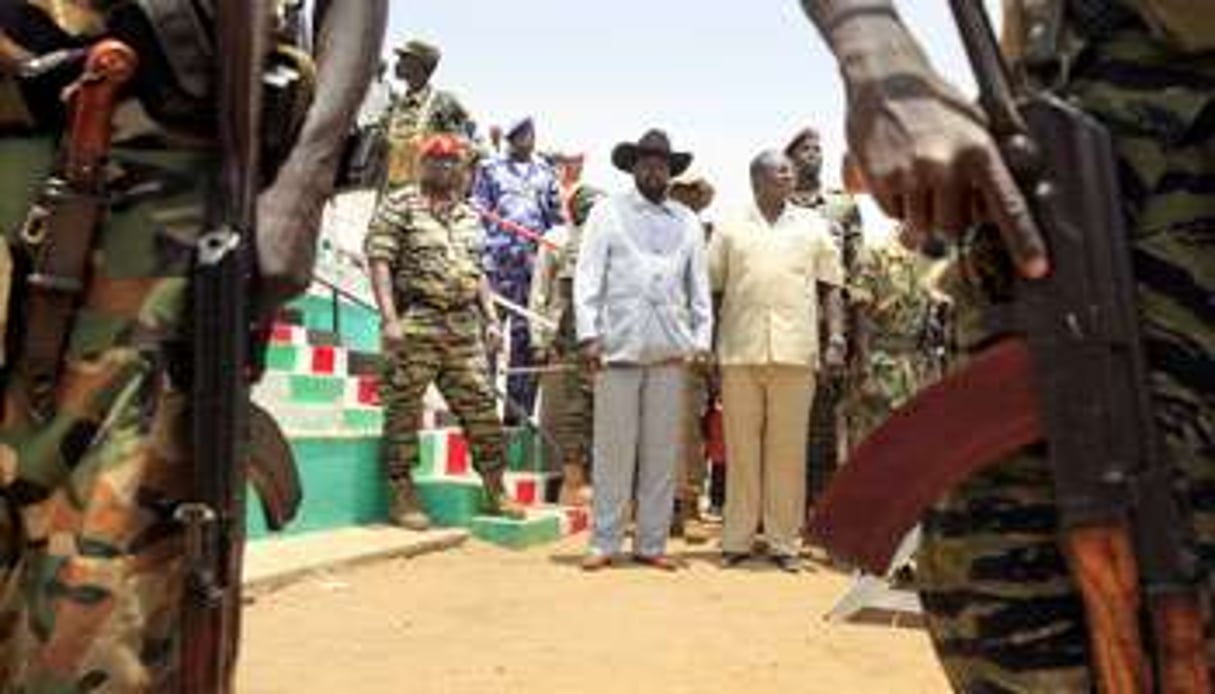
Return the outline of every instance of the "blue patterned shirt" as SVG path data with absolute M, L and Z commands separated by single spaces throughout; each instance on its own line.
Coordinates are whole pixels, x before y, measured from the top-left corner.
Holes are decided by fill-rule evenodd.
M 486 161 L 479 169 L 472 193 L 473 200 L 479 208 L 541 234 L 562 223 L 560 190 L 556 173 L 551 166 L 537 156 L 526 162 L 514 162 L 507 155 Z M 502 256 L 510 256 L 525 251 L 534 255 L 535 243 L 486 220 L 486 240 L 487 268 L 492 272 L 500 263 Z

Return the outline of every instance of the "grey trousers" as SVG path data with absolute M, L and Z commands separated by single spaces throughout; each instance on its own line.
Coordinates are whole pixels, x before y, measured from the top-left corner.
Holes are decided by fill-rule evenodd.
M 674 364 L 657 366 L 610 366 L 598 374 L 595 385 L 594 425 L 593 506 L 594 525 L 590 542 L 592 553 L 610 556 L 619 553 L 623 540 L 628 502 L 636 496 L 636 526 L 635 553 L 647 557 L 664 554 L 672 516 L 676 473 L 680 449 L 685 366 Z

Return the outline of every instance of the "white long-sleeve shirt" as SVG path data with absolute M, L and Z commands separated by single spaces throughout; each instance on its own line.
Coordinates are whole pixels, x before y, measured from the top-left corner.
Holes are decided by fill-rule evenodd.
M 690 209 L 669 200 L 655 205 L 634 190 L 605 199 L 594 207 L 586 223 L 574 281 L 575 314 L 579 341 L 600 340 L 606 363 L 652 364 L 711 349 L 712 313 L 704 234 L 700 223 Z

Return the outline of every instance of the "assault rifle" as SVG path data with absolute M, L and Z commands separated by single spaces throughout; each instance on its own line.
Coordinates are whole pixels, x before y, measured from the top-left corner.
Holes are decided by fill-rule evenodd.
M 1154 421 L 1137 318 L 1134 280 L 1111 139 L 1103 126 L 1077 107 L 1049 93 L 1016 94 L 981 0 L 950 0 L 980 91 L 980 100 L 1005 159 L 1026 198 L 1051 253 L 1053 273 L 1045 280 L 1017 281 L 1011 301 L 988 311 L 989 324 L 1004 328 L 957 373 L 922 393 L 861 445 L 850 464 L 842 468 L 814 518 L 813 531 L 835 553 L 875 573 L 883 572 L 898 542 L 940 495 L 976 472 L 1029 445 L 1045 441 L 1053 475 L 1061 527 L 1061 545 L 1085 604 L 1094 667 L 1102 692 L 1210 692 L 1196 564 L 1186 537 L 1186 521 Z M 1152 629 L 1147 635 L 1140 631 L 1141 608 L 1145 602 Z
M 217 0 L 215 14 L 218 87 L 218 131 L 223 154 L 219 183 L 210 205 L 212 228 L 199 239 L 192 288 L 192 331 L 191 434 L 194 472 L 190 497 L 177 508 L 176 517 L 185 528 L 186 591 L 182 613 L 183 652 L 180 690 L 190 694 L 230 692 L 239 637 L 240 595 L 244 526 L 245 485 L 249 480 L 257 487 L 270 528 L 279 529 L 295 514 L 301 494 L 289 448 L 270 415 L 250 405 L 249 384 L 255 375 L 258 352 L 249 295 L 254 285 L 255 212 L 259 182 L 259 129 L 262 116 L 262 79 L 269 25 L 268 3 L 248 0 Z

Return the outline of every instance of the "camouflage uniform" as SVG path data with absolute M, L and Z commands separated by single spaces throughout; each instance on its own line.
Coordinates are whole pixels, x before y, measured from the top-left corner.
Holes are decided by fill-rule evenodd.
M 842 399 L 850 446 L 858 443 L 931 379 L 937 355 L 924 342 L 925 330 L 939 303 L 926 283 L 931 262 L 893 243 L 863 249 L 849 292 L 851 300 L 856 307 L 857 327 L 861 337 L 859 377 L 854 386 Z
M 120 119 L 112 155 L 111 207 L 96 236 L 88 286 L 72 327 L 53 417 L 38 422 L 30 411 L 25 382 L 10 370 L 3 385 L 3 414 L 0 423 L 0 680 L 7 691 L 54 692 L 171 690 L 176 676 L 181 633 L 178 612 L 183 581 L 181 529 L 172 516 L 191 479 L 186 398 L 175 375 L 181 373 L 188 283 L 196 239 L 204 223 L 203 196 L 217 169 L 217 153 L 205 145 L 191 150 L 167 145 L 158 135 L 135 140 L 123 138 L 132 121 Z M 7 118 L 23 109 L 4 91 L 5 135 L 0 138 L 0 219 L 7 247 L 21 255 L 18 239 L 57 155 L 54 129 L 41 121 L 20 128 Z M 24 320 L 18 299 L 9 329 L 20 330 Z M 125 115 L 140 112 L 135 102 L 127 101 Z
M 529 322 L 532 348 L 548 352 L 552 361 L 573 368 L 554 374 L 547 374 L 541 381 L 546 423 L 551 422 L 554 437 L 562 452 L 565 464 L 586 465 L 590 457 L 593 397 L 593 381 L 588 371 L 581 366 L 575 328 L 573 305 L 573 280 L 582 228 L 572 225 L 562 229 L 562 234 L 550 233 L 548 238 L 559 243 L 560 250 L 541 247 L 536 263 L 529 304 L 531 310 L 552 320 L 557 326 L 555 330 L 536 322 Z
M 1185 54 L 1154 38 L 1123 0 L 1069 4 L 1074 26 L 1089 32 L 1061 91 L 1105 124 L 1113 135 L 1134 255 L 1140 310 L 1156 418 L 1168 457 L 1182 473 L 1205 586 L 1215 574 L 1215 358 L 1215 233 L 1215 53 Z M 917 570 L 932 637 L 956 689 L 968 692 L 1092 692 L 1084 609 L 1058 545 L 1058 524 L 1048 466 L 1039 449 L 1027 451 L 971 479 L 958 488 L 927 518 Z M 985 281 L 967 283 L 959 303 L 959 312 L 980 306 L 989 279 L 1002 277 L 980 243 L 968 253 L 966 276 Z M 1209 3 L 1190 3 L 1193 12 L 1215 12 Z M 972 316 L 959 315 L 959 323 L 973 325 Z
M 496 411 L 496 399 L 488 377 L 489 369 L 482 331 L 484 321 L 478 306 L 478 292 L 484 276 L 479 261 L 482 238 L 480 219 L 470 206 L 458 202 L 446 220 L 435 215 L 418 189 L 411 186 L 389 193 L 377 208 L 364 243 L 367 261 L 386 260 L 393 272 L 395 299 L 404 326 L 405 342 L 396 352 L 386 355 L 379 393 L 384 409 L 384 461 L 390 483 L 398 484 L 418 462 L 420 429 L 422 425 L 423 396 L 433 381 L 466 432 L 476 468 L 484 475 L 505 466 L 503 432 Z
M 386 185 L 389 190 L 417 182 L 417 162 L 419 145 L 430 135 L 443 132 L 471 136 L 473 126 L 468 112 L 452 93 L 428 85 L 415 93 L 406 93 L 395 96 L 387 114 L 388 166 Z
M 840 405 L 845 395 L 846 384 L 857 381 L 851 377 L 859 366 L 853 358 L 856 352 L 854 311 L 848 311 L 845 317 L 845 336 L 848 341 L 849 373 L 842 377 L 823 372 L 817 385 L 810 415 L 806 457 L 807 503 L 811 504 L 826 488 L 839 462 Z M 820 210 L 833 223 L 832 231 L 841 250 L 846 282 L 850 285 L 855 274 L 856 250 L 860 245 L 863 233 L 859 208 L 852 196 L 840 191 L 798 191 L 790 198 L 793 204 Z M 825 327 L 819 331 L 825 340 L 829 333 Z M 826 311 L 820 313 L 825 321 Z

